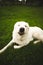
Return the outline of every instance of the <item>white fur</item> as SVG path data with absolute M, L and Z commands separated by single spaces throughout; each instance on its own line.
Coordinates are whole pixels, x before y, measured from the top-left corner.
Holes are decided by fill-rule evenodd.
M 25 46 L 30 43 L 30 41 L 34 40 L 32 39 L 38 39 L 35 41 L 34 42 L 35 45 L 36 43 L 42 41 L 43 43 L 43 30 L 41 28 L 34 26 L 35 27 L 30 27 L 28 23 L 23 21 L 19 21 L 21 22 L 17 22 L 14 26 L 14 27 L 12 35 L 12 39 L 4 48 L 0 50 L 0 53 L 4 52 L 8 47 L 14 43 L 17 43 L 19 45 L 14 45 L 14 48 L 17 49 L 22 47 Z M 19 30 L 22 26 L 25 30 L 24 34 L 22 35 L 20 35 L 18 34 Z

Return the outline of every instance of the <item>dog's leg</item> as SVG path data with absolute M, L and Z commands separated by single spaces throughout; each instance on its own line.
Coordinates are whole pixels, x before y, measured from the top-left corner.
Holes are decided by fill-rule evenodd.
M 20 46 L 14 45 L 14 49 L 18 49 L 24 46 Z
M 13 40 L 11 40 L 5 47 L 0 50 L 0 54 L 4 52 L 7 48 L 13 44 Z
M 42 41 L 43 43 L 43 35 L 38 33 L 34 33 L 33 36 L 33 38 L 38 40 L 38 42 Z M 35 41 L 35 43 L 36 43 L 36 42 Z
M 32 43 L 36 44 L 41 41 L 39 40 L 35 41 Z

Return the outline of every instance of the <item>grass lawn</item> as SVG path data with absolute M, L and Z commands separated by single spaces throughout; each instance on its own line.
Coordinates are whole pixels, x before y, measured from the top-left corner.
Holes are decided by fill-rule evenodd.
M 21 6 L 2 6 L 4 7 L 0 7 L 0 50 L 2 48 L 11 40 L 12 36 L 11 34 L 12 34 L 14 24 L 16 23 L 14 22 L 21 21 L 27 21 L 30 25 L 31 26 L 38 26 L 42 28 L 43 30 L 43 7 L 35 7 Z M 43 44 L 41 42 L 35 45 L 34 46 L 33 42 L 29 42 L 31 43 L 27 45 L 27 46 L 20 49 L 13 49 L 13 46 L 9 47 L 6 51 L 1 54 L 0 55 L 0 65 L 43 65 Z

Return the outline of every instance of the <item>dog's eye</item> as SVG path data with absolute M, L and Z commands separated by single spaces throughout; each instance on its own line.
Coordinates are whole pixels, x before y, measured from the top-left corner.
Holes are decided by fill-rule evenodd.
M 20 26 L 19 24 L 18 26 Z
M 25 27 L 27 27 L 26 24 Z

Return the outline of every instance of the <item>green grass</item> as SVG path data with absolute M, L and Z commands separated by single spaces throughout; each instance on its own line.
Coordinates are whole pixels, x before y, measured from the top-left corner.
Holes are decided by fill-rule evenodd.
M 11 36 L 13 29 L 13 25 L 14 27 L 15 22 L 20 21 L 27 21 L 30 25 L 31 26 L 38 26 L 42 28 L 43 30 L 43 7 L 35 7 L 21 6 L 10 6 L 12 7 L 8 6 L 2 6 L 4 7 L 0 7 L 0 50 L 2 48 L 11 40 L 12 36 Z M 15 49 L 17 50 L 13 49 L 13 46 L 9 47 L 5 52 L 2 53 L 4 54 L 0 54 L 0 65 L 43 65 L 43 44 L 41 42 L 38 44 L 34 45 L 33 42 L 29 42 L 31 43 L 27 45 L 27 46 L 20 49 Z

